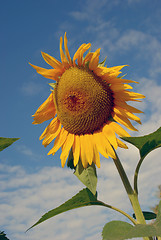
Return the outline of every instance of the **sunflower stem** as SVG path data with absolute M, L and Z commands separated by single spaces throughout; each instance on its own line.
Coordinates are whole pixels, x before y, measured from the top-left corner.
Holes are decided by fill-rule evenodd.
M 122 214 L 128 218 L 135 226 L 137 223 L 130 215 L 120 209 L 108 204 L 106 204 L 103 202 L 99 200 L 98 200 L 102 205 L 106 207 L 114 210 Z
M 138 224 L 146 224 L 145 218 L 144 217 L 138 200 L 138 196 L 137 194 L 132 188 L 128 178 L 122 165 L 120 161 L 115 151 L 115 153 L 117 158 L 113 160 L 121 178 L 121 179 L 126 191 L 132 206 L 136 217 L 137 223 Z M 146 240 L 150 240 L 153 238 L 149 237 L 145 237 L 142 239 Z
M 138 195 L 138 175 L 140 168 L 141 165 L 144 159 L 145 158 L 141 158 L 138 163 L 135 171 L 134 178 L 134 190 Z

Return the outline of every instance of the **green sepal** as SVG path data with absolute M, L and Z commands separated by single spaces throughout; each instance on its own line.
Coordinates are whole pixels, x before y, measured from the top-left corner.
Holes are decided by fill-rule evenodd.
M 120 221 L 112 221 L 106 224 L 103 229 L 102 234 L 103 240 L 121 240 L 133 238 L 144 237 L 156 237 L 154 236 L 160 237 L 161 235 L 161 201 L 160 201 L 158 210 L 159 209 L 156 220 L 154 223 L 150 224 L 138 224 L 134 226 L 126 222 Z
M 86 67 L 89 68 L 89 65 L 90 61 L 87 61 L 85 64 Z
M 73 159 L 73 153 L 71 148 L 69 155 L 67 163 L 67 166 L 75 170 L 74 173 L 75 176 L 91 191 L 94 195 L 96 194 L 97 182 L 97 174 L 95 164 L 93 163 L 86 168 L 84 168 L 82 164 L 81 159 L 79 159 L 79 161 L 76 167 L 74 166 Z
M 102 62 L 98 64 L 98 67 L 104 67 L 107 57 L 105 57 L 105 58 Z
M 142 212 L 145 219 L 145 220 L 149 220 L 156 219 L 157 215 L 158 214 L 153 213 L 155 212 L 144 211 Z M 133 214 L 133 218 L 136 219 L 136 217 L 134 213 Z
M 55 89 L 55 88 L 57 84 L 58 83 L 48 83 L 53 89 L 51 90 Z
M 0 151 L 1 151 L 8 147 L 20 138 L 8 138 L 0 137 Z
M 73 159 L 74 161 L 73 156 L 72 148 L 71 148 L 68 158 L 67 163 L 67 167 L 71 168 L 72 169 L 76 169 L 75 165 L 74 167 Z
M 96 194 L 97 182 L 97 174 L 95 164 L 93 163 L 86 168 L 83 167 L 81 160 L 79 160 L 78 165 L 76 167 L 74 174 L 94 195 Z

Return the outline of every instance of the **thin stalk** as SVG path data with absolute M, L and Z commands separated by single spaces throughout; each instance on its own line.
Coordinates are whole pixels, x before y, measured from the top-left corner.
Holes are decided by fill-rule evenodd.
M 144 159 L 145 158 L 141 158 L 138 163 L 135 171 L 134 178 L 134 190 L 138 195 L 138 175 L 140 168 L 141 165 Z
M 132 188 L 127 176 L 123 167 L 116 153 L 115 151 L 115 153 L 117 158 L 113 160 L 121 178 L 121 179 L 126 191 L 132 206 L 137 220 L 137 224 L 146 224 L 145 218 L 144 217 L 139 203 L 137 194 Z M 144 240 L 150 240 L 153 238 L 149 237 L 144 237 Z
M 98 200 L 102 205 L 108 208 L 110 208 L 124 215 L 125 216 L 135 225 L 137 224 L 136 220 L 134 219 L 128 214 L 120 209 L 110 205 L 106 204 L 103 202 L 99 200 Z

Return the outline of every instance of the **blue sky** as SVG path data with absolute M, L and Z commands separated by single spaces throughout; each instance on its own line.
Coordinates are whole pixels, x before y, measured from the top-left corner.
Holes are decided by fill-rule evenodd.
M 139 135 L 148 134 L 161 126 L 161 44 L 161 2 L 156 0 L 101 0 L 85 0 L 75 1 L 71 0 L 39 1 L 34 0 L 22 1 L 16 0 L 14 1 L 3 1 L 0 12 L 1 32 L 0 45 L 1 51 L 1 74 L 0 91 L 2 112 L 0 121 L 2 137 L 20 137 L 20 140 L 1 153 L 0 168 L 0 181 L 2 197 L 0 201 L 1 217 L 0 224 L 11 240 L 26 240 L 49 239 L 64 240 L 68 239 L 77 240 L 83 239 L 88 240 L 100 240 L 100 233 L 103 226 L 106 222 L 115 218 L 119 220 L 120 216 L 110 211 L 105 212 L 98 208 L 83 209 L 68 213 L 50 220 L 26 234 L 25 230 L 33 224 L 44 213 L 62 203 L 83 188 L 69 169 L 61 169 L 59 157 L 60 151 L 54 156 L 47 156 L 50 146 L 45 149 L 39 140 L 40 135 L 47 124 L 32 125 L 32 116 L 38 107 L 48 96 L 50 92 L 49 84 L 51 80 L 43 78 L 32 69 L 28 62 L 43 67 L 48 67 L 41 55 L 41 50 L 60 60 L 59 53 L 59 38 L 67 32 L 69 50 L 72 56 L 78 47 L 83 43 L 91 42 L 93 51 L 101 46 L 101 54 L 100 61 L 107 57 L 107 65 L 111 66 L 127 64 L 130 66 L 123 69 L 123 74 L 127 74 L 127 78 L 139 81 L 139 85 L 134 86 L 134 90 L 147 96 L 141 104 L 137 102 L 136 106 L 145 112 L 141 116 L 142 126 L 137 126 L 139 130 Z M 98 171 L 99 177 L 98 189 L 101 198 L 111 203 L 119 204 L 121 209 L 131 209 L 121 184 L 117 184 L 117 174 L 110 160 L 106 160 L 102 157 L 102 168 Z M 140 197 L 143 205 L 148 207 L 157 202 L 155 195 L 158 186 L 161 182 L 160 171 L 161 173 L 160 148 L 147 157 L 147 162 L 143 166 L 140 178 L 143 193 Z M 129 146 L 130 151 L 118 150 L 131 179 L 138 156 L 137 150 Z M 103 194 L 106 185 L 110 194 Z M 119 203 L 118 198 L 124 199 Z M 129 156 L 131 150 L 133 154 Z

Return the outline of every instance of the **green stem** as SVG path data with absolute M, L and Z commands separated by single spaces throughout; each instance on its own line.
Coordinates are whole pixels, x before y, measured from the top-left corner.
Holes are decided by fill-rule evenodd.
M 108 208 L 110 208 L 122 214 L 128 218 L 135 226 L 137 223 L 130 215 L 120 209 L 110 205 L 106 204 L 103 202 L 99 200 L 97 201 L 100 202 L 102 206 L 104 206 Z
M 137 224 L 146 224 L 145 218 L 144 217 L 138 200 L 138 196 L 137 194 L 132 188 L 127 176 L 121 163 L 116 153 L 115 151 L 115 153 L 117 157 L 118 158 L 114 159 L 113 160 L 118 171 L 124 186 L 127 193 L 132 206 L 137 220 Z M 148 237 L 144 237 L 144 240 L 150 240 L 153 238 Z
M 134 178 L 134 190 L 138 195 L 138 175 L 140 168 L 141 165 L 144 159 L 145 158 L 141 158 L 138 163 L 135 171 Z

